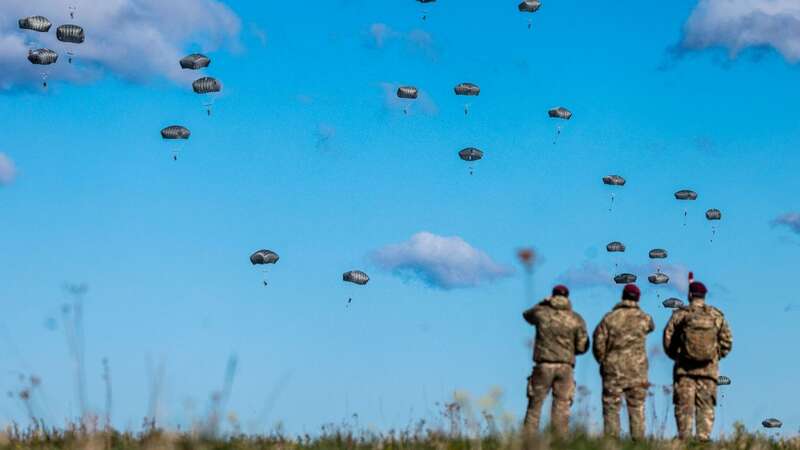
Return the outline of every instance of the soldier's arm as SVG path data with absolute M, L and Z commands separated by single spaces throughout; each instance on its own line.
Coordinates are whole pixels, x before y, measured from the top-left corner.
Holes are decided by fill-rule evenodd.
M 604 360 L 606 355 L 607 335 L 607 331 L 605 325 L 605 320 L 602 320 L 596 328 L 593 333 L 593 337 L 592 348 L 594 357 L 598 363 L 602 364 Z
M 577 355 L 583 354 L 587 352 L 589 347 L 589 341 L 588 334 L 585 322 L 580 316 L 577 316 L 578 321 L 578 325 L 575 331 L 575 351 Z
M 677 315 L 673 314 L 664 330 L 663 337 L 663 349 L 666 355 L 671 359 L 676 360 L 678 356 L 675 351 L 675 347 L 673 345 L 673 338 L 675 330 L 676 324 L 676 319 Z
M 718 340 L 720 353 L 720 357 L 723 358 L 727 356 L 732 349 L 733 341 L 732 333 L 728 323 L 723 316 L 722 318 L 722 325 L 720 328 L 718 335 Z
M 536 326 L 538 325 L 538 315 L 536 314 L 537 310 L 537 306 L 535 306 L 523 312 L 523 318 L 530 324 Z
M 647 334 L 652 333 L 655 329 L 655 325 L 652 316 L 648 315 L 647 316 Z

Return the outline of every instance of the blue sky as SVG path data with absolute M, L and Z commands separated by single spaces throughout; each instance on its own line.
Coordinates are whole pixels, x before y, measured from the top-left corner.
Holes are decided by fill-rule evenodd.
M 779 417 L 793 433 L 800 419 L 790 394 L 799 365 L 791 355 L 797 338 L 794 287 L 799 235 L 772 221 L 796 210 L 800 98 L 791 36 L 760 36 L 758 42 L 731 41 L 734 30 L 720 29 L 710 0 L 672 4 L 548 2 L 528 22 L 513 2 L 441 1 L 429 7 L 424 23 L 417 2 L 338 1 L 316 5 L 242 0 L 209 17 L 159 19 L 147 26 L 189 31 L 164 33 L 160 48 L 176 52 L 207 51 L 214 61 L 206 73 L 225 83 L 210 118 L 181 73 L 166 72 L 144 45 L 95 50 L 88 25 L 86 58 L 54 75 L 47 93 L 38 88 L 39 76 L 24 65 L 3 80 L 0 108 L 5 124 L 0 149 L 16 166 L 14 181 L 0 186 L 1 388 L 18 390 L 17 372 L 42 377 L 41 411 L 57 423 L 79 414 L 63 326 L 45 327 L 70 299 L 61 286 L 66 282 L 85 282 L 86 362 L 91 407 L 103 409 L 102 358 L 109 358 L 114 386 L 114 422 L 121 427 L 137 427 L 148 410 L 148 362 L 166 367 L 160 419 L 173 426 L 204 414 L 210 393 L 221 388 L 226 361 L 234 353 L 239 363 L 230 403 L 246 431 L 262 431 L 281 420 L 291 432 L 310 431 L 358 412 L 361 424 L 384 429 L 438 414 L 435 402 L 449 400 L 456 389 L 479 397 L 495 386 L 503 389 L 502 408 L 520 417 L 525 409 L 524 382 L 530 370 L 529 329 L 519 313 L 534 300 L 524 298 L 522 270 L 507 274 L 519 246 L 533 245 L 540 256 L 533 281 L 537 300 L 570 271 L 615 272 L 615 266 L 642 267 L 650 248 L 668 248 L 672 265 L 691 269 L 712 288 L 709 300 L 724 310 L 734 331 L 734 350 L 722 370 L 734 380 L 724 399 L 725 427 L 740 419 L 753 429 L 767 416 Z M 509 276 L 481 277 L 482 266 L 468 266 L 477 281 L 461 286 L 440 285 L 417 258 L 400 277 L 375 260 L 375 252 L 424 231 L 461 240 Z M 619 297 L 616 287 L 573 284 L 573 303 L 592 328 Z M 669 315 L 658 300 L 680 292 L 646 287 L 642 303 L 659 327 L 648 345 L 657 345 Z M 176 163 L 158 130 L 177 122 L 193 133 Z M 575 377 L 592 390 L 592 406 L 599 409 L 597 366 L 589 355 L 579 358 Z M 385 91 L 399 84 L 417 85 L 423 94 L 406 115 Z M 261 247 L 282 255 L 263 287 L 261 270 L 249 265 L 248 255 Z M 467 116 L 451 88 L 464 80 L 482 87 Z M 556 125 L 545 112 L 561 104 L 575 113 L 553 146 Z M 610 191 L 599 180 L 615 172 L 629 181 L 618 193 L 613 213 L 608 211 Z M 473 177 L 456 153 L 469 145 L 485 150 Z M 683 226 L 683 207 L 671 194 L 686 187 L 700 194 Z M 341 273 L 358 267 L 372 276 L 366 288 L 342 284 Z M 670 363 L 655 358 L 650 372 L 653 383 L 669 383 Z M 714 243 L 703 212 L 713 206 L 724 212 Z M 17 36 L 18 5 L 3 12 L 5 34 Z M 9 400 L 0 405 L 3 420 L 25 418 L 20 404 Z M 77 13 L 102 26 L 104 17 L 86 0 Z M 623 240 L 629 251 L 619 258 L 605 254 L 606 242 Z M 791 19 L 800 16 L 789 6 L 766 15 Z M 111 28 L 97 38 L 124 47 Z M 214 0 L 183 1 L 179 4 L 220 8 Z M 159 8 L 150 0 L 130 3 L 151 13 Z M 746 17 L 753 2 L 740 0 L 735 13 Z M 136 41 L 143 22 L 135 22 L 126 39 Z

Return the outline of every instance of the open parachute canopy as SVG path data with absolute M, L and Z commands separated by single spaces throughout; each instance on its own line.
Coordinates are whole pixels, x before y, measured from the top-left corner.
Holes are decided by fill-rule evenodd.
M 365 272 L 357 270 L 349 271 L 343 274 L 343 281 L 353 283 L 359 285 L 365 285 L 369 282 L 370 278 Z
M 41 65 L 49 65 L 57 62 L 58 58 L 58 54 L 54 51 L 46 48 L 41 48 L 43 49 L 30 50 L 28 54 L 27 58 L 32 64 Z
M 436 1 L 437 0 L 416 0 L 417 2 L 422 3 L 432 3 Z
M 606 248 L 608 252 L 624 252 L 626 251 L 626 247 L 623 243 L 616 241 L 615 241 L 608 244 L 607 244 Z
M 418 96 L 418 88 L 411 86 L 402 86 L 398 88 L 396 96 L 399 98 L 408 99 L 416 99 Z
M 603 177 L 602 180 L 605 185 L 618 186 L 623 186 L 626 184 L 626 180 L 622 177 L 618 175 L 609 175 Z
M 762 421 L 762 426 L 765 428 L 781 428 L 783 424 L 782 423 L 779 419 L 773 418 L 769 418 Z
M 651 249 L 649 253 L 649 258 L 652 259 L 664 259 L 668 257 L 668 253 L 666 250 L 662 249 Z
M 676 309 L 680 308 L 684 306 L 684 302 L 682 300 L 672 297 L 674 298 L 669 298 L 663 301 L 662 305 L 667 308 Z
M 480 93 L 480 87 L 476 84 L 464 82 L 457 85 L 454 89 L 455 94 L 461 96 L 478 96 Z
M 66 25 L 62 25 L 57 28 L 56 36 L 59 41 L 64 42 L 78 44 L 82 44 L 85 40 L 85 33 L 83 28 L 77 25 L 68 24 Z
M 708 209 L 705 214 L 708 221 L 709 220 L 721 220 L 721 211 L 717 209 Z
M 548 110 L 548 114 L 550 118 L 554 118 L 566 120 L 570 120 L 572 116 L 572 112 L 566 108 L 562 107 L 559 107 Z
M 185 127 L 177 125 L 173 125 L 165 128 L 161 130 L 161 135 L 163 139 L 189 139 L 191 133 L 189 129 Z
M 695 192 L 691 190 L 679 190 L 681 191 L 677 191 L 674 195 L 677 200 L 695 200 L 698 198 L 698 194 Z
M 669 276 L 663 273 L 659 272 L 654 274 L 653 274 L 648 277 L 648 281 L 652 284 L 660 285 L 661 284 L 665 284 L 669 282 Z
M 533 13 L 537 11 L 541 8 L 541 0 L 523 0 L 518 6 L 518 10 L 521 12 Z
M 719 376 L 717 382 L 718 386 L 724 386 L 731 385 L 732 381 L 730 377 L 724 376 Z
M 46 17 L 42 16 L 32 16 L 19 19 L 18 24 L 20 29 L 24 29 L 33 31 L 46 33 L 51 29 L 52 24 Z
M 468 162 L 477 161 L 483 158 L 483 151 L 473 147 L 469 147 L 461 150 L 458 154 L 461 159 Z
M 250 256 L 250 262 L 254 265 L 274 264 L 278 262 L 279 258 L 278 254 L 270 250 L 263 249 L 255 252 Z
M 627 273 L 623 273 L 615 276 L 614 279 L 615 283 L 620 284 L 626 284 L 635 283 L 637 280 L 637 276 L 633 274 Z
M 182 69 L 197 70 L 208 67 L 211 62 L 210 58 L 202 54 L 195 53 L 186 56 L 180 60 L 180 65 Z
M 205 94 L 209 93 L 220 92 L 222 88 L 221 83 L 217 79 L 210 77 L 203 77 L 194 81 L 192 85 L 194 92 L 198 94 Z

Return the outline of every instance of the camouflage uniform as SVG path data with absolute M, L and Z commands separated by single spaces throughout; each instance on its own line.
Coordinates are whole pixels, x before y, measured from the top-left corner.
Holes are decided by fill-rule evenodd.
M 534 307 L 524 312 L 523 316 L 527 322 L 536 327 L 536 333 L 533 358 L 535 363 L 532 375 L 529 377 L 527 393 L 529 401 L 524 424 L 526 432 L 538 431 L 542 406 L 549 391 L 553 389 L 553 396 L 551 418 L 552 426 L 557 433 L 565 434 L 568 430 L 569 414 L 575 391 L 575 382 L 573 376 L 576 354 L 584 354 L 588 349 L 589 341 L 585 323 L 582 317 L 573 311 L 569 299 L 563 296 L 554 296 L 544 300 Z
M 593 355 L 600 365 L 600 371 L 603 381 L 603 394 L 602 398 L 605 433 L 610 436 L 618 437 L 620 432 L 620 423 L 619 416 L 622 396 L 625 397 L 629 418 L 631 438 L 643 440 L 645 433 L 645 402 L 649 385 L 648 376 L 648 361 L 646 349 L 646 339 L 648 334 L 654 331 L 655 327 L 652 317 L 640 309 L 638 302 L 631 300 L 622 300 L 602 320 L 595 330 L 593 336 Z
M 696 437 L 701 440 L 709 440 L 713 428 L 717 389 L 717 381 L 719 373 L 719 360 L 728 355 L 732 348 L 732 333 L 721 311 L 705 303 L 704 299 L 694 298 L 689 305 L 674 311 L 664 331 L 663 346 L 666 354 L 675 361 L 673 372 L 673 400 L 679 439 L 689 439 L 692 435 L 693 423 L 696 415 Z M 716 341 L 717 355 L 710 362 L 700 363 L 688 359 L 683 355 L 684 325 L 693 314 L 705 314 L 709 314 L 713 317 L 716 330 Z

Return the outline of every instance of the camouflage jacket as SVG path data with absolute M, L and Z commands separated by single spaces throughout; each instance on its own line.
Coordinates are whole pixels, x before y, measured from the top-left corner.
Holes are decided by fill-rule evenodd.
M 673 372 L 674 377 L 686 376 L 705 377 L 717 380 L 719 369 L 719 360 L 727 356 L 732 349 L 733 341 L 731 330 L 721 311 L 713 306 L 708 305 L 702 300 L 694 300 L 690 305 L 682 307 L 674 311 L 664 331 L 663 338 L 663 347 L 666 354 L 675 361 Z M 690 361 L 682 357 L 682 328 L 687 318 L 702 308 L 707 308 L 714 317 L 717 330 L 717 342 L 718 356 L 709 362 L 701 363 Z
M 646 346 L 647 335 L 655 330 L 655 326 L 652 317 L 640 309 L 638 302 L 629 300 L 623 300 L 614 307 L 612 311 L 605 315 L 593 333 L 593 355 L 600 365 L 600 369 L 604 384 L 614 384 L 622 388 L 644 386 L 648 385 L 648 362 Z
M 584 354 L 588 349 L 589 341 L 585 322 L 581 316 L 573 311 L 568 297 L 555 296 L 544 300 L 532 308 L 523 313 L 524 319 L 536 328 L 533 359 L 537 363 L 567 363 L 574 366 L 576 354 Z

